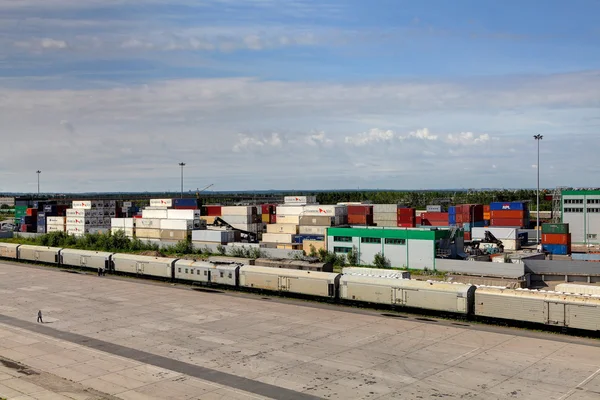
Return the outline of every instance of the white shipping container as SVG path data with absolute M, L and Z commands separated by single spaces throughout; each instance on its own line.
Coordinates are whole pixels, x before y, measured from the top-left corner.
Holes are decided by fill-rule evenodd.
M 197 231 L 192 231 L 192 241 L 209 242 L 213 242 L 218 243 L 225 244 L 234 240 L 234 231 L 203 230 L 199 230 Z
M 160 219 L 156 219 L 139 218 L 136 222 L 136 228 L 155 229 L 160 229 Z
M 160 229 L 165 230 L 192 230 L 194 227 L 194 220 L 192 219 L 188 220 L 184 219 L 161 219 L 160 222 Z
M 299 229 L 299 234 L 304 235 L 326 235 L 327 233 L 327 228 L 329 227 L 323 226 L 300 226 Z
M 151 199 L 150 202 L 150 206 L 153 207 L 172 207 L 173 205 L 173 200 L 171 199 Z
M 90 225 L 92 220 L 97 220 L 90 217 L 88 218 L 66 217 L 66 225 L 82 226 L 86 225 Z
M 46 224 L 49 225 L 64 225 L 66 222 L 66 217 L 62 216 L 50 216 L 46 218 Z
M 298 225 L 292 224 L 268 224 L 267 227 L 267 233 L 278 233 L 297 234 L 298 232 Z
M 225 206 L 221 208 L 221 214 L 222 216 L 229 215 L 229 216 L 236 215 L 256 215 L 256 207 L 252 206 Z
M 518 230 L 515 228 L 493 227 L 475 227 L 471 228 L 472 239 L 485 239 L 485 231 L 488 231 L 492 234 L 498 239 L 502 241 L 507 240 L 518 240 Z
M 200 219 L 201 215 L 200 210 L 187 210 L 171 209 L 167 209 L 167 219 L 184 220 L 195 220 Z
M 303 212 L 305 207 L 301 205 L 286 205 L 282 206 L 278 205 L 276 208 L 276 214 L 279 215 L 298 216 L 302 214 Z
M 90 209 L 67 209 L 66 212 L 66 216 L 69 217 L 84 217 L 86 216 L 91 217 L 92 215 L 92 210 Z
M 111 218 L 111 228 L 125 228 L 125 219 L 123 218 Z
M 442 206 L 440 205 L 427 205 L 426 207 L 426 211 L 429 212 L 442 212 Z
M 66 230 L 66 229 L 65 225 L 48 225 L 46 226 L 46 230 L 49 234 L 49 232 L 65 232 Z
M 89 229 L 89 233 L 92 234 L 102 234 L 106 233 L 110 231 L 110 228 L 108 227 L 90 227 Z
M 167 219 L 168 215 L 167 209 L 145 209 L 143 210 L 142 211 L 142 218 L 147 219 Z
M 292 224 L 299 225 L 300 220 L 300 216 L 298 215 L 283 215 L 277 214 L 276 216 L 276 220 L 279 225 L 279 223 L 284 224 Z
M 222 214 L 221 219 L 229 223 L 230 224 L 249 224 L 256 223 L 256 215 L 228 215 Z
M 262 232 L 262 224 L 261 224 L 255 223 L 257 224 L 229 224 L 236 229 L 255 233 Z
M 316 196 L 285 196 L 284 199 L 284 203 L 287 204 L 297 204 L 301 205 L 312 204 L 316 204 Z
M 133 206 L 133 203 L 130 201 L 125 201 L 122 203 L 122 207 L 124 208 L 128 208 Z
M 292 234 L 276 233 L 264 233 L 262 236 L 262 240 L 263 242 L 272 243 L 293 243 L 296 235 Z
M 301 214 L 304 216 L 340 216 L 347 215 L 347 206 L 341 205 L 313 205 L 304 207 L 304 212 Z
M 82 201 L 73 201 L 72 204 L 72 208 L 75 209 L 91 209 L 92 207 L 92 201 L 80 200 Z

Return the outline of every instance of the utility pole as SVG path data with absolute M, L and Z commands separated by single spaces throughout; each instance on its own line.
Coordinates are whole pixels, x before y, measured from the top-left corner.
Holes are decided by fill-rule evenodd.
M 182 162 L 180 162 L 179 165 L 181 168 L 181 198 L 183 198 L 183 168 L 186 164 Z
M 543 135 L 539 134 L 533 136 L 537 143 L 537 163 L 536 167 L 537 171 L 537 200 L 536 209 L 537 213 L 536 234 L 536 244 L 540 244 L 540 237 L 539 239 L 540 233 L 540 202 L 540 142 L 543 138 Z
M 38 197 L 39 199 L 40 191 L 40 177 L 41 171 L 39 170 L 36 171 L 37 175 L 37 191 Z

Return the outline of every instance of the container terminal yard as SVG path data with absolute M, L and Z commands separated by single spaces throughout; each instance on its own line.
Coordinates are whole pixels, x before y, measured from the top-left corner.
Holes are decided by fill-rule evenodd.
M 430 397 L 591 399 L 600 396 L 600 348 L 595 338 L 600 327 L 599 289 L 594 252 L 598 227 L 594 217 L 600 190 L 561 190 L 553 211 L 540 215 L 541 227 L 532 226 L 533 217 L 526 200 L 485 204 L 428 205 L 423 211 L 395 204 L 346 203 L 318 204 L 314 196 L 286 196 L 277 203 L 250 205 L 200 204 L 197 198 L 152 198 L 147 201 L 87 199 L 71 200 L 2 199 L 15 213 L 12 232 L 5 229 L 0 247 L 0 340 L 0 398 L 257 398 L 426 398 Z M 149 246 L 158 251 L 133 254 L 108 248 L 83 249 L 80 245 L 91 237 L 120 238 Z M 192 249 L 188 254 L 169 252 L 174 248 Z M 40 310 L 45 322 L 33 322 Z

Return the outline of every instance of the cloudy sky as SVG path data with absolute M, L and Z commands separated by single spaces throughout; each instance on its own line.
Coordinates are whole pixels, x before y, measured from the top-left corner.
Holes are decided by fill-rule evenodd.
M 185 162 L 186 190 L 213 184 L 213 190 L 382 188 L 399 189 L 501 187 L 534 187 L 537 165 L 535 134 L 541 133 L 541 186 L 598 186 L 600 135 L 600 5 L 597 0 L 539 1 L 419 0 L 0 0 L 0 191 L 36 191 L 36 169 L 41 169 L 42 192 L 179 190 L 179 162 Z

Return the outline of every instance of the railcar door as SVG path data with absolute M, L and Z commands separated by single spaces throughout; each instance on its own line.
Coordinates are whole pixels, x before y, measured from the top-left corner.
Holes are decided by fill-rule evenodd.
M 144 264 L 146 263 L 140 262 L 136 262 L 136 273 L 142 275 L 144 274 Z
M 80 266 L 87 266 L 87 257 L 85 256 L 81 256 L 80 259 Z
M 40 255 L 39 251 L 36 250 L 34 254 L 34 257 L 35 261 L 39 261 Z
M 548 302 L 548 319 L 547 324 L 551 325 L 566 326 L 566 321 L 565 314 L 566 316 L 565 308 L 565 304 L 556 302 Z
M 282 291 L 289 291 L 290 284 L 290 280 L 288 277 L 284 277 L 280 276 L 279 279 L 279 290 Z

